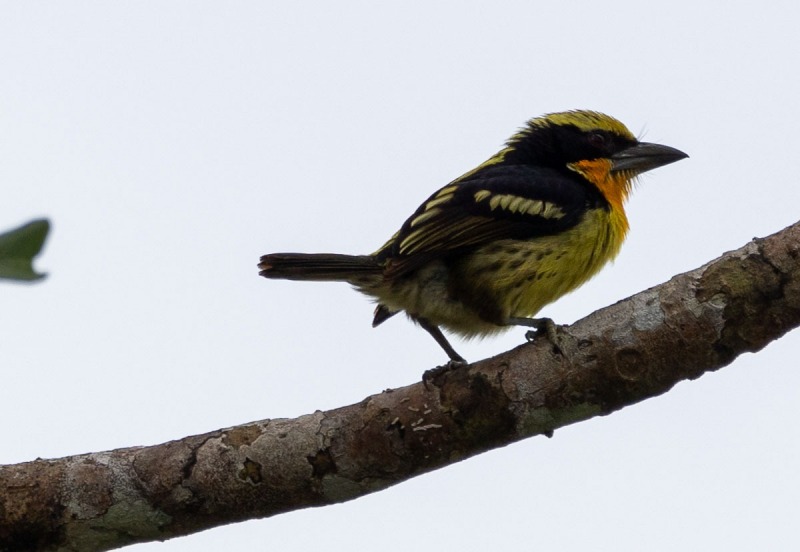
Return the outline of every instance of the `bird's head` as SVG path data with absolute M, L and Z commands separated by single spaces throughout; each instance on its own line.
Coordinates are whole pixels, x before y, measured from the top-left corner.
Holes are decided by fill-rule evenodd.
M 625 125 L 613 117 L 595 111 L 577 110 L 550 114 L 532 119 L 508 141 L 507 148 L 500 153 L 503 163 L 533 164 L 577 172 L 599 188 L 610 202 L 621 205 L 629 194 L 635 177 L 647 171 L 689 157 L 684 152 L 668 146 L 638 141 Z

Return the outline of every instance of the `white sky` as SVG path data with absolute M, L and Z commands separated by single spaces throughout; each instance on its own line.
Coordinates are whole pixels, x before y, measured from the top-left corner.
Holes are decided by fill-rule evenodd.
M 800 45 L 797 2 L 373 2 L 5 2 L 0 3 L 0 230 L 42 215 L 52 218 L 53 232 L 37 267 L 51 273 L 42 285 L 0 285 L 1 464 L 146 444 L 269 417 L 289 417 L 360 401 L 368 394 L 418 381 L 423 370 L 445 360 L 432 338 L 399 316 L 373 331 L 370 303 L 344 285 L 265 281 L 257 276 L 258 256 L 275 251 L 367 253 L 380 246 L 429 193 L 493 154 L 527 118 L 562 109 L 587 108 L 611 113 L 647 139 L 680 148 L 692 157 L 646 176 L 629 205 L 631 235 L 617 262 L 589 284 L 541 313 L 565 324 L 800 219 L 796 165 L 800 108 Z M 208 551 L 252 546 L 280 551 L 421 550 L 796 550 L 800 492 L 799 335 L 791 334 L 757 355 L 747 355 L 720 372 L 678 386 L 666 395 L 616 413 L 498 450 L 350 503 L 253 521 L 129 550 Z M 453 344 L 467 359 L 482 359 L 523 342 L 521 329 L 495 339 Z

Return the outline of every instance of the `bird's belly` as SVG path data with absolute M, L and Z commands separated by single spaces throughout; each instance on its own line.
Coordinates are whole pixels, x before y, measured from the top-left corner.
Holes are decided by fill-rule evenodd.
M 391 311 L 404 311 L 414 318 L 419 317 L 424 318 L 436 325 L 444 327 L 465 337 L 473 337 L 479 335 L 489 335 L 506 329 L 485 319 L 470 305 L 452 293 L 453 266 L 441 260 L 433 260 L 407 277 L 398 279 L 390 284 L 361 290 L 373 296 Z
M 524 241 L 518 240 L 504 240 L 485 246 L 474 253 L 471 260 L 463 265 L 464 281 L 472 283 L 471 295 L 495 304 L 496 322 L 500 323 L 510 317 L 533 317 L 543 307 L 575 289 L 587 281 L 618 254 L 627 225 L 616 225 L 607 211 L 589 212 L 582 222 L 570 229 L 560 233 Z M 480 305 L 474 305 L 477 310 L 492 311 Z

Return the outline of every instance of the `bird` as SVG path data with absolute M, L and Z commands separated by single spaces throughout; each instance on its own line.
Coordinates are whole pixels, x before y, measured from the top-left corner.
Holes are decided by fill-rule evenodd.
M 630 228 L 624 206 L 640 174 L 688 157 L 686 153 L 669 146 L 639 141 L 618 119 L 594 110 L 573 110 L 551 113 L 528 120 L 499 151 L 484 162 L 432 193 L 382 246 L 371 254 L 357 255 L 322 253 L 274 253 L 260 256 L 259 275 L 271 279 L 346 282 L 376 302 L 372 325 L 377 326 L 401 311 L 433 337 L 453 363 L 466 363 L 443 334 L 442 328 L 467 339 L 490 336 L 519 325 L 541 330 L 553 321 L 534 317 L 543 307 L 581 286 L 617 256 Z

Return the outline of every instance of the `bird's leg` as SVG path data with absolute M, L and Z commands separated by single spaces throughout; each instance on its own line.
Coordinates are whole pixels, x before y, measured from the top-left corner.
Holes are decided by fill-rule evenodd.
M 457 353 L 438 327 L 426 319 L 420 317 L 412 316 L 412 319 L 416 321 L 419 325 L 429 333 L 443 349 L 451 360 L 449 364 L 460 365 L 465 364 L 468 362 Z
M 560 354 L 561 353 L 560 338 L 557 333 L 557 327 L 551 318 L 538 318 L 510 317 L 507 324 L 535 328 L 526 332 L 525 337 L 527 341 L 533 341 L 539 335 L 545 334 L 549 340 Z

